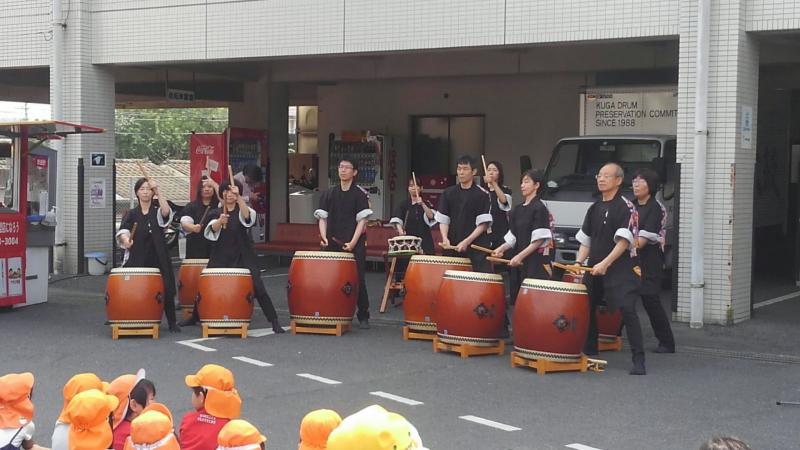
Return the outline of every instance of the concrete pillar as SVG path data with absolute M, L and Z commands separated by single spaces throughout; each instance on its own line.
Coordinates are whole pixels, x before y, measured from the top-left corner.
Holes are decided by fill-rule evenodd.
M 270 172 L 270 232 L 273 237 L 277 223 L 288 222 L 288 120 L 289 92 L 287 83 L 271 83 L 269 89 L 269 150 Z
M 70 4 L 64 39 L 64 72 L 62 80 L 51 79 L 51 85 L 60 82 L 63 90 L 63 116 L 53 119 L 105 128 L 106 132 L 101 134 L 69 136 L 63 143 L 64 163 L 58 170 L 63 176 L 58 188 L 64 190 L 64 205 L 58 205 L 64 212 L 63 222 L 65 242 L 63 268 L 64 273 L 77 273 L 78 262 L 84 255 L 78 255 L 77 178 L 78 158 L 83 157 L 85 166 L 84 223 L 85 252 L 102 251 L 110 255 L 112 243 L 112 209 L 114 198 L 112 192 L 112 172 L 111 163 L 115 155 L 114 129 L 115 125 L 115 78 L 109 69 L 91 64 L 92 40 L 91 0 L 73 0 Z M 90 184 L 93 180 L 105 183 L 105 195 L 104 202 L 92 205 L 90 194 Z M 106 152 L 106 167 L 91 168 L 89 158 L 92 152 Z
M 745 0 L 724 1 L 713 0 L 711 11 L 708 123 L 709 132 L 706 183 L 705 236 L 691 236 L 692 167 L 694 128 L 695 63 L 697 31 L 697 0 L 681 0 L 679 79 L 678 161 L 682 165 L 680 194 L 681 200 L 678 300 L 677 320 L 688 322 L 690 318 L 691 245 L 694 239 L 701 239 L 705 248 L 704 323 L 729 324 L 748 319 L 750 315 L 753 180 L 755 160 L 759 54 L 757 41 L 744 30 L 746 7 Z M 750 115 L 751 123 L 746 127 L 743 123 L 743 115 Z

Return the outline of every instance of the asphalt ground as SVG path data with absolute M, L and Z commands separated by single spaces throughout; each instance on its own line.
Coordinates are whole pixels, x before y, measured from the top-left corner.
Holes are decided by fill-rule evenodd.
M 558 373 L 541 376 L 526 368 L 510 368 L 508 355 L 461 358 L 454 354 L 434 353 L 429 342 L 401 339 L 402 308 L 390 307 L 386 315 L 377 312 L 384 279 L 382 273 L 368 273 L 368 285 L 373 311 L 372 330 L 355 330 L 340 337 L 268 333 L 269 324 L 257 308 L 252 326 L 254 336 L 244 340 L 231 337 L 201 340 L 199 327 L 186 327 L 180 334 L 170 334 L 162 324 L 161 339 L 125 338 L 112 342 L 103 305 L 105 277 L 79 277 L 51 283 L 48 303 L 0 313 L 0 332 L 3 348 L 0 372 L 31 371 L 38 377 L 35 390 L 37 442 L 47 446 L 62 402 L 61 387 L 75 373 L 91 371 L 108 380 L 143 366 L 157 387 L 157 399 L 170 407 L 177 420 L 190 409 L 190 393 L 182 378 L 207 363 L 219 363 L 233 370 L 244 403 L 242 417 L 253 422 L 269 438 L 267 449 L 295 449 L 301 417 L 315 408 L 332 408 L 344 416 L 375 403 L 404 415 L 418 428 L 425 444 L 433 450 L 468 449 L 697 449 L 706 438 L 722 434 L 737 434 L 757 449 L 795 449 L 800 438 L 800 407 L 775 405 L 776 400 L 800 401 L 799 301 L 794 299 L 759 309 L 753 320 L 731 327 L 707 326 L 697 331 L 674 322 L 678 353 L 670 355 L 647 354 L 648 376 L 634 377 L 627 374 L 630 358 L 626 350 L 600 354 L 609 364 L 604 373 Z M 285 266 L 268 270 L 263 277 L 284 324 L 288 325 Z M 656 345 L 646 318 L 642 316 L 648 349 Z

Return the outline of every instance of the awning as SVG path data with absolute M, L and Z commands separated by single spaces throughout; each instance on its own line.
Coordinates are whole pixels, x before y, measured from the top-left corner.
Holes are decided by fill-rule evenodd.
M 60 121 L 18 121 L 16 122 L 0 122 L 0 136 L 15 138 L 21 137 L 21 132 L 23 128 L 27 129 L 28 138 L 43 140 L 54 139 L 60 139 L 68 135 L 77 134 L 100 133 L 106 131 L 101 128 L 86 125 L 76 124 Z

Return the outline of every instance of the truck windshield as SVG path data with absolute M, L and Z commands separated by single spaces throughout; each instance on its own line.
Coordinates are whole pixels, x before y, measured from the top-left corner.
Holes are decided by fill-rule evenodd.
M 586 140 L 562 141 L 554 151 L 546 173 L 547 185 L 550 189 L 565 189 L 592 190 L 596 188 L 595 176 L 603 165 L 610 162 L 615 162 L 621 165 L 625 172 L 624 186 L 629 186 L 634 172 L 639 168 L 652 167 L 652 160 L 660 156 L 661 144 L 659 140 L 608 140 L 587 138 Z

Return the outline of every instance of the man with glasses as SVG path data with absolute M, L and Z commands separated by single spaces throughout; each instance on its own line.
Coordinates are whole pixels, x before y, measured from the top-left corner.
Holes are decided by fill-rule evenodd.
M 339 184 L 331 187 L 324 191 L 321 196 L 319 209 L 314 212 L 314 216 L 318 219 L 322 247 L 328 251 L 341 251 L 353 253 L 356 260 L 359 278 L 358 299 L 357 304 L 358 308 L 357 315 L 361 329 L 369 329 L 369 303 L 365 280 L 366 252 L 366 235 L 365 231 L 368 218 L 374 213 L 370 208 L 368 192 L 353 182 L 359 170 L 356 161 L 345 156 L 339 162 L 338 168 Z
M 638 215 L 633 204 L 619 193 L 624 176 L 623 168 L 614 162 L 603 166 L 597 175 L 597 187 L 603 197 L 591 206 L 587 212 L 583 224 L 576 237 L 581 244 L 576 261 L 580 263 L 588 262 L 592 269 L 585 277 L 591 305 L 589 321 L 589 331 L 584 351 L 587 355 L 596 355 L 598 351 L 597 343 L 598 333 L 595 313 L 598 305 L 604 300 L 610 309 L 620 308 L 632 355 L 633 365 L 629 373 L 633 375 L 646 375 L 642 331 L 635 308 L 639 295 L 641 283 L 639 269 L 635 264 L 638 229 Z

